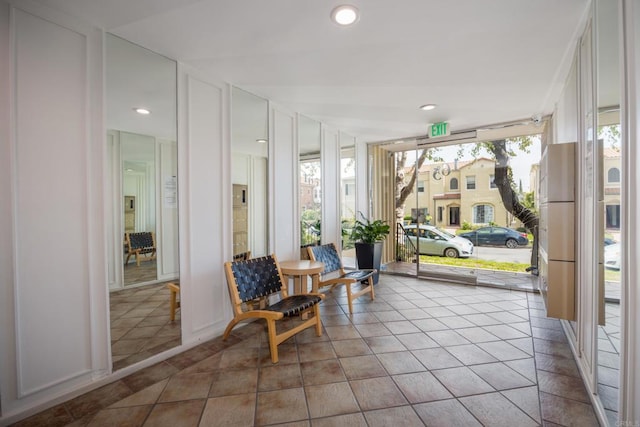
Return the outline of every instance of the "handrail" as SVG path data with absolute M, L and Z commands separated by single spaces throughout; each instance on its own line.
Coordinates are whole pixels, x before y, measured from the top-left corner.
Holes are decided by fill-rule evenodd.
M 396 243 L 396 262 L 409 262 L 413 263 L 417 262 L 417 249 L 415 245 L 409 238 L 406 233 L 406 231 L 401 223 L 397 223 L 395 239 Z

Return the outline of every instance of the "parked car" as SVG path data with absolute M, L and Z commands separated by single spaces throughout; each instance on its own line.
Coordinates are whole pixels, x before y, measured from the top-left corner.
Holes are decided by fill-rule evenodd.
M 613 270 L 620 270 L 620 243 L 615 243 L 605 246 L 604 251 L 604 262 L 605 268 Z
M 481 246 L 488 245 L 501 246 L 505 246 L 509 248 L 515 248 L 519 246 L 524 246 L 528 245 L 529 241 L 526 233 L 519 232 L 515 230 L 503 227 L 496 227 L 490 226 L 488 227 L 484 227 L 471 231 L 460 234 L 459 237 L 463 237 L 471 241 L 474 245 Z
M 406 234 L 411 242 L 417 247 L 420 254 L 425 255 L 444 256 L 452 258 L 463 257 L 469 257 L 473 252 L 473 244 L 466 239 L 461 238 L 450 233 L 430 225 L 420 225 L 418 229 L 415 224 L 404 226 Z
M 604 240 L 604 246 L 606 246 L 613 245 L 611 244 L 617 243 L 614 239 L 605 237 Z

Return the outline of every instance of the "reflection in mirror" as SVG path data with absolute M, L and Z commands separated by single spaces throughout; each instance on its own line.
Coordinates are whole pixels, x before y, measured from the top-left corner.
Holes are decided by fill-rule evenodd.
M 599 327 L 597 345 L 597 393 L 606 413 L 610 425 L 618 425 L 618 383 L 620 359 L 620 301 L 621 295 L 620 249 L 623 237 L 620 226 L 621 185 L 620 120 L 620 89 L 618 46 L 618 2 L 598 0 L 596 4 L 597 40 L 597 102 L 598 108 L 597 123 L 600 173 L 598 191 L 598 212 L 600 216 L 600 229 L 602 237 L 599 242 L 600 261 L 599 266 Z
M 355 223 L 356 218 L 355 203 L 356 184 L 355 175 L 356 170 L 355 151 L 355 146 L 341 148 L 340 170 L 341 204 L 341 221 L 342 251 L 343 265 L 355 267 L 355 247 L 354 243 L 351 239 L 351 231 Z
M 112 369 L 117 370 L 179 345 L 181 341 L 180 311 L 176 307 L 179 303 L 179 287 L 177 185 L 176 62 L 112 35 L 106 34 L 106 56 L 107 140 L 109 156 L 111 207 L 109 226 L 109 269 Z
M 299 148 L 299 192 L 301 259 L 308 258 L 305 247 L 309 246 L 321 245 L 321 225 L 322 221 L 321 208 L 322 189 L 321 184 L 321 123 L 299 114 L 298 118 Z
M 233 228 L 233 256 L 249 252 L 252 257 L 268 255 L 268 101 L 236 87 L 232 87 L 232 94 L 231 134 L 232 160 Z

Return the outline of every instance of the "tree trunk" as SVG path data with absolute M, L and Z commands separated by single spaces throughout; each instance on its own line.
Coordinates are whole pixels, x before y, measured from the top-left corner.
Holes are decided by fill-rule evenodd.
M 539 219 L 537 215 L 520 203 L 518 196 L 514 189 L 513 177 L 511 168 L 509 165 L 509 155 L 506 146 L 506 140 L 499 140 L 486 144 L 495 156 L 496 161 L 495 172 L 495 182 L 506 210 L 520 220 L 533 236 L 533 244 L 531 258 L 531 272 L 537 275 L 538 259 L 538 233 Z
M 396 163 L 396 198 L 395 196 L 396 202 L 395 206 L 397 219 L 400 223 L 404 217 L 405 204 L 407 197 L 411 194 L 414 189 L 415 183 L 420 169 L 429 154 L 429 149 L 423 149 L 415 164 L 409 173 L 411 176 L 408 182 L 405 183 L 405 177 L 404 172 L 406 157 L 406 152 L 398 153 Z

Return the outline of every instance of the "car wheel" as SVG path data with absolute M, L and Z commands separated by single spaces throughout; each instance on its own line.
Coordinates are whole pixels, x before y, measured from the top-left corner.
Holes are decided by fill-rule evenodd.
M 452 248 L 447 248 L 444 253 L 445 256 L 451 258 L 457 258 L 458 256 L 458 252 L 456 249 Z
M 518 244 L 516 240 L 512 239 L 508 239 L 506 242 L 506 247 L 513 249 L 518 247 Z

